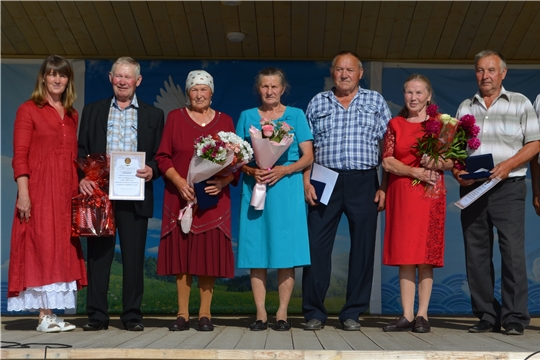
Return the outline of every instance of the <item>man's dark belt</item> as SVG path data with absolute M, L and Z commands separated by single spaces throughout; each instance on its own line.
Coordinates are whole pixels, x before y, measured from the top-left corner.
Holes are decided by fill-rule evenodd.
M 502 181 L 505 183 L 511 183 L 523 180 L 527 177 L 525 176 L 519 176 L 515 177 L 509 177 Z
M 377 168 L 373 168 L 365 170 L 361 170 L 351 169 L 347 170 L 331 168 L 330 169 L 340 174 L 346 175 L 349 174 L 357 174 L 359 173 L 366 174 L 368 173 L 377 171 Z

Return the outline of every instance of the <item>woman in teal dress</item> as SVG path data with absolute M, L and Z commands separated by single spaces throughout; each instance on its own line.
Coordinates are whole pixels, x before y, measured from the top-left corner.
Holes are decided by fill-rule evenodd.
M 243 179 L 239 223 L 238 258 L 237 268 L 249 268 L 252 289 L 257 310 L 256 321 L 248 327 L 253 331 L 266 330 L 268 326 L 267 313 L 265 308 L 267 269 L 278 269 L 278 288 L 280 304 L 276 314 L 275 330 L 286 331 L 290 329 L 290 325 L 287 321 L 287 311 L 295 280 L 295 267 L 310 265 L 309 244 L 307 226 L 306 205 L 304 199 L 303 170 L 313 162 L 312 135 L 305 116 L 302 110 L 281 104 L 280 99 L 288 86 L 283 71 L 275 68 L 267 68 L 260 71 L 256 78 L 255 86 L 263 103 L 260 107 L 242 111 L 237 126 L 237 135 L 250 142 L 250 125 L 261 129 L 260 120 L 264 118 L 276 122 L 284 121 L 293 128 L 294 140 L 290 146 L 270 170 L 259 169 L 254 162 L 242 167 Z M 253 188 L 256 182 L 267 183 L 265 204 L 263 210 L 256 210 L 250 204 Z

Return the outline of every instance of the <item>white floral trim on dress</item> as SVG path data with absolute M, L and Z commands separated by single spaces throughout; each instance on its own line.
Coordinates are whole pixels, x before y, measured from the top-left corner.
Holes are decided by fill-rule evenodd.
M 76 298 L 75 293 L 77 289 L 76 281 L 70 282 L 60 282 L 42 286 L 28 288 L 24 291 L 20 292 L 18 297 L 12 297 L 8 298 L 7 311 L 30 311 L 42 309 L 74 309 L 76 306 Z

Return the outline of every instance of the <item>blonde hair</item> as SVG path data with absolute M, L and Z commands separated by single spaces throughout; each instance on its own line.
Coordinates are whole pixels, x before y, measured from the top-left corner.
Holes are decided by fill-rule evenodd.
M 73 109 L 73 105 L 76 99 L 76 94 L 74 84 L 74 75 L 73 70 L 69 62 L 63 57 L 56 55 L 50 55 L 43 62 L 39 71 L 34 90 L 30 98 L 37 106 L 42 107 L 47 95 L 47 91 L 44 80 L 49 73 L 54 75 L 59 74 L 68 77 L 68 82 L 64 91 L 62 94 L 61 99 L 62 105 L 67 114 L 71 115 Z

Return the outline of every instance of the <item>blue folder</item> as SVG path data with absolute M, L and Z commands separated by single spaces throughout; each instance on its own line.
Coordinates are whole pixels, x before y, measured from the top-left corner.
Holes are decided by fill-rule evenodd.
M 323 194 L 326 184 L 323 182 L 318 181 L 313 179 L 310 179 L 310 182 L 313 187 L 314 187 L 316 194 L 317 198 L 317 202 L 320 202 L 320 200 Z
M 465 179 L 483 179 L 488 178 L 491 174 L 490 172 L 494 167 L 493 157 L 491 153 L 487 154 L 472 156 L 470 156 L 465 159 L 466 167 L 468 174 L 464 174 L 460 175 L 460 178 Z M 477 171 L 480 169 L 485 169 L 488 171 Z
M 212 185 L 208 184 L 207 181 L 213 179 L 211 178 L 194 184 L 194 190 L 196 195 L 197 201 L 197 205 L 200 210 L 205 210 L 213 206 L 217 205 L 218 201 L 218 195 L 209 195 L 204 191 L 205 187 Z

